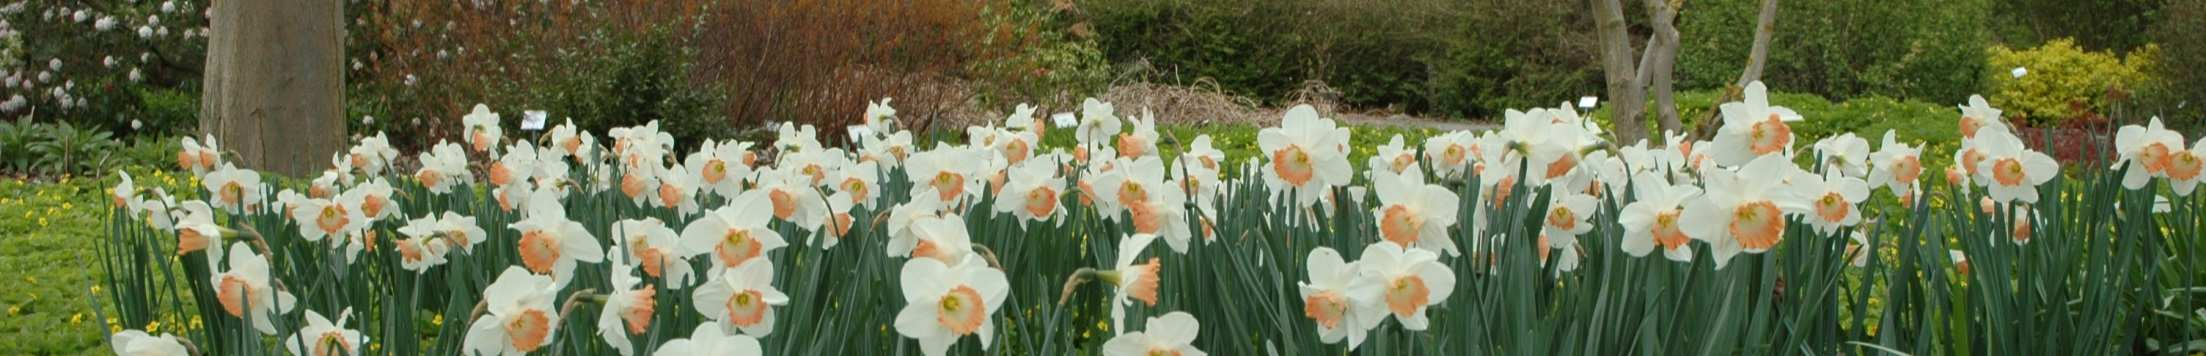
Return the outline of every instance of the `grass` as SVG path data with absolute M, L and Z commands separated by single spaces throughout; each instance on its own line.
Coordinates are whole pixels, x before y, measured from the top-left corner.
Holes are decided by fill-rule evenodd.
M 0 293 L 0 305 L 7 309 L 0 316 L 0 355 L 111 355 L 103 338 L 106 330 L 121 326 L 99 318 L 86 298 L 101 279 L 99 269 L 91 267 L 110 203 L 105 192 L 116 183 L 116 177 L 73 177 L 25 180 L 14 179 L 0 180 L 0 270 L 8 271 L 11 287 Z M 171 191 L 188 182 L 188 173 L 181 176 L 146 168 L 131 168 L 140 187 L 163 187 Z
M 0 237 L 0 270 L 14 271 L 9 282 L 18 286 L 0 294 L 0 304 L 6 305 L 6 314 L 0 317 L 0 354 L 102 354 L 99 326 L 84 296 L 98 279 L 96 269 L 82 268 L 98 240 L 101 215 L 83 213 L 97 210 L 104 205 L 99 180 L 79 179 L 62 179 L 50 182 L 0 181 L 0 205 Z

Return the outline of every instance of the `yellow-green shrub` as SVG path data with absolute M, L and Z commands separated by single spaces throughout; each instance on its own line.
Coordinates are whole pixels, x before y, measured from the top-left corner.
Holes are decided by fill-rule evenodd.
M 2145 70 L 2156 58 L 2157 47 L 2150 46 L 2130 52 L 2126 59 L 2109 52 L 2094 52 L 2081 49 L 2069 39 L 2057 39 L 2037 47 L 2019 50 L 1998 46 L 1989 47 L 1989 92 L 1987 96 L 1993 106 L 2007 109 L 2007 114 L 2012 117 L 2021 117 L 2039 123 L 2056 123 L 2104 107 L 2108 91 L 2129 91 L 2148 85 L 2151 78 Z M 2010 70 L 2018 67 L 2027 69 L 2027 74 L 2018 78 L 2011 75 Z

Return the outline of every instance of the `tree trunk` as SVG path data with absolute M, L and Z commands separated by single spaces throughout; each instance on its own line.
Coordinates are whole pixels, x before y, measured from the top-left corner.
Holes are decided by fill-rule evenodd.
M 1634 52 L 1619 0 L 1593 0 L 1593 13 L 1599 38 L 1611 119 L 1614 129 L 1614 135 L 1620 145 L 1636 142 L 1644 137 L 1645 129 L 1640 120 L 1644 105 L 1643 88 L 1637 80 L 1639 71 L 1632 59 Z
M 335 0 L 226 0 L 213 2 L 203 90 L 200 132 L 213 135 L 223 148 L 235 153 L 243 168 L 250 168 L 304 178 L 328 168 L 328 161 L 344 144 L 346 130 L 342 116 L 343 60 L 342 2 Z
M 1651 23 L 1654 33 L 1647 50 L 1647 56 L 1653 58 L 1650 64 L 1642 66 L 1641 70 L 1647 79 L 1646 83 L 1650 88 L 1659 120 L 1659 131 L 1665 134 L 1673 133 L 1683 129 L 1674 100 L 1674 72 L 1675 58 L 1680 44 L 1678 32 L 1675 28 L 1675 19 L 1683 0 L 1647 0 L 1647 5 L 1655 16 Z

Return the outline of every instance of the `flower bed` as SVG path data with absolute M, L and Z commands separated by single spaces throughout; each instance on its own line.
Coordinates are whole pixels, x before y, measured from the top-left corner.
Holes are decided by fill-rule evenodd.
M 2124 166 L 2062 174 L 2057 160 L 2027 148 L 1980 98 L 1960 112 L 1963 143 L 1943 185 L 1923 181 L 1923 150 L 1887 133 L 1873 153 L 1868 139 L 1847 134 L 1812 143 L 1792 141 L 1791 124 L 1810 119 L 1768 102 L 1759 83 L 1722 109 L 1724 123 L 1715 138 L 1618 145 L 1568 107 L 1512 111 L 1498 132 L 1457 132 L 1354 148 L 1356 132 L 1301 106 L 1255 136 L 1260 156 L 1229 159 L 1206 134 L 1184 141 L 1160 136 L 1153 117 L 1128 115 L 1092 99 L 1062 128 L 1025 106 L 996 126 L 967 128 L 963 144 L 916 142 L 886 105 L 871 105 L 848 147 L 825 147 L 815 127 L 782 124 L 775 142 L 707 141 L 684 153 L 654 124 L 610 130 L 602 137 L 561 124 L 544 133 L 508 132 L 497 114 L 483 107 L 463 119 L 464 142 L 445 142 L 420 155 L 417 169 L 394 168 L 398 155 L 379 134 L 332 159 L 333 170 L 298 182 L 228 165 L 213 140 L 185 142 L 177 163 L 199 177 L 203 190 L 147 193 L 124 180 L 98 257 L 108 277 L 98 305 L 120 322 L 112 339 L 119 352 L 231 354 L 580 354 L 1302 354 L 1732 354 L 1772 352 L 2047 353 L 2183 352 L 2200 303 L 2184 290 L 2195 284 L 2199 200 L 2190 194 L 2206 150 L 2156 126 L 2126 128 L 2116 141 Z M 178 315 L 204 322 L 150 331 L 135 327 Z M 1068 131 L 1071 144 L 1045 144 L 1042 137 Z

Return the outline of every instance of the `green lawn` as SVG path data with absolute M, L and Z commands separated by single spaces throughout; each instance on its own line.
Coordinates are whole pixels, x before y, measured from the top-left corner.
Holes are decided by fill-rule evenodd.
M 0 316 L 0 355 L 111 355 L 103 336 L 122 325 L 110 325 L 93 311 L 94 289 L 103 274 L 94 263 L 111 201 L 106 193 L 118 180 L 109 173 L 101 177 L 41 178 L 30 180 L 0 179 L 0 224 L 0 271 L 5 271 L 10 288 L 0 288 L 0 306 L 7 308 Z M 174 192 L 194 183 L 188 174 L 141 168 L 129 168 L 142 194 L 156 186 Z M 172 331 L 173 326 L 152 326 L 156 333 Z M 129 327 L 147 329 L 146 324 Z
M 18 355 L 111 354 L 103 345 L 102 332 L 105 323 L 92 313 L 89 287 L 97 284 L 99 270 L 92 267 L 108 201 L 103 192 L 114 180 L 79 179 L 41 181 L 0 180 L 0 221 L 0 271 L 9 271 L 5 280 L 12 288 L 0 289 L 0 304 L 7 309 L 0 316 L 0 354 Z

